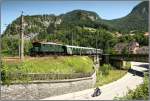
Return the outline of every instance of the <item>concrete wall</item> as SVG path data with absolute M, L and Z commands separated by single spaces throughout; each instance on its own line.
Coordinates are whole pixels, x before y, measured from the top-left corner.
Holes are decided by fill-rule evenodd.
M 52 96 L 57 95 L 73 92 L 82 90 L 94 87 L 94 86 L 96 82 L 96 73 L 94 73 L 91 77 L 81 78 L 67 80 L 43 81 L 38 81 L 30 82 L 27 84 L 14 84 L 9 86 L 3 85 L 1 87 L 1 100 L 32 100 L 41 99 Z

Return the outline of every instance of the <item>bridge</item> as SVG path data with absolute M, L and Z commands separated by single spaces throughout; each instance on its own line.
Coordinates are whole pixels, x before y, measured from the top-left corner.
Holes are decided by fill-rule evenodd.
M 123 67 L 125 62 L 128 61 L 143 62 L 147 62 L 148 64 L 149 60 L 149 55 L 147 54 L 118 54 L 114 55 L 110 54 L 101 54 L 103 55 L 99 55 L 99 62 L 101 65 L 104 64 L 110 64 L 114 66 L 114 67 L 118 67 L 119 68 Z
M 147 54 L 119 54 L 115 55 L 109 54 L 103 54 L 102 57 L 103 60 L 105 60 L 105 62 L 108 62 L 112 60 L 117 60 L 130 61 L 143 62 L 148 62 L 149 60 L 149 55 Z

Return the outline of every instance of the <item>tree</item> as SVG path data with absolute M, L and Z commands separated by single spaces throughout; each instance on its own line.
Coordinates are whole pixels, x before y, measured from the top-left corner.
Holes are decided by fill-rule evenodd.
M 129 54 L 129 51 L 127 47 L 125 47 L 122 51 L 121 53 L 124 54 Z

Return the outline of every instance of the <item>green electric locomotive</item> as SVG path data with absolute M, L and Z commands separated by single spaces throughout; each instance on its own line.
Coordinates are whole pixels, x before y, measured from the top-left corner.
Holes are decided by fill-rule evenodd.
M 89 55 L 98 54 L 102 54 L 102 50 L 100 49 L 98 49 L 86 47 L 72 46 L 68 45 L 58 44 L 50 42 L 35 42 L 34 41 L 33 46 L 30 50 L 30 54 L 31 56 L 40 55 L 46 55 L 53 54 L 58 55 L 56 54 L 61 55 L 59 54 L 64 55 Z

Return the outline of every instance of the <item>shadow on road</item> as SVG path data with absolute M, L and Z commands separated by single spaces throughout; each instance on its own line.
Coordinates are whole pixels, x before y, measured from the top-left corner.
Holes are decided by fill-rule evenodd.
M 132 66 L 142 67 L 148 69 L 149 69 L 149 64 L 142 64 L 140 65 L 134 65 Z
M 144 77 L 144 72 L 141 72 L 133 69 L 129 69 L 128 72 L 133 74 L 134 75 L 141 76 L 139 77 Z

